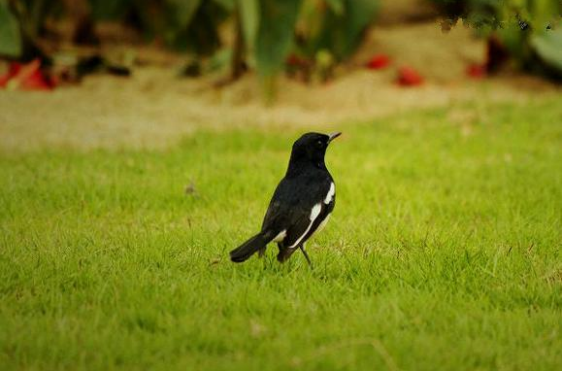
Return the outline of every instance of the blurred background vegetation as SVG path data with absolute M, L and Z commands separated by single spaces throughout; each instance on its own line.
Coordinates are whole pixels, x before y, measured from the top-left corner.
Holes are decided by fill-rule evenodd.
M 102 25 L 115 25 L 121 38 L 139 43 L 150 43 L 187 55 L 188 59 L 183 74 L 191 77 L 218 71 L 222 77 L 220 84 L 226 84 L 237 79 L 247 71 L 256 71 L 267 96 L 274 96 L 276 75 L 285 73 L 307 82 L 330 80 L 334 67 L 346 61 L 362 43 L 365 30 L 376 21 L 379 1 L 375 0 L 12 0 L 0 0 L 0 55 L 4 58 L 21 61 L 41 61 L 42 68 L 63 68 L 65 78 L 78 79 L 89 72 L 103 70 L 117 74 L 128 75 L 135 61 L 133 52 L 113 58 L 99 49 Z M 479 36 L 488 40 L 487 60 L 484 67 L 488 73 L 495 73 L 507 59 L 514 61 L 518 68 L 555 79 L 562 77 L 562 31 L 559 27 L 562 4 L 559 0 L 468 0 L 427 0 L 442 20 L 441 28 L 446 31 L 460 23 L 475 29 Z M 63 43 L 82 48 L 79 54 L 61 53 Z

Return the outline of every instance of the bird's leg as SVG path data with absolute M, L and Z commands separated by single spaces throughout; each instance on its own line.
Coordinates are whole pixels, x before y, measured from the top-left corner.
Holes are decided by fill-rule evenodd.
M 309 257 L 304 247 L 304 244 L 300 244 L 299 247 L 303 253 L 310 267 L 313 268 L 313 266 Z

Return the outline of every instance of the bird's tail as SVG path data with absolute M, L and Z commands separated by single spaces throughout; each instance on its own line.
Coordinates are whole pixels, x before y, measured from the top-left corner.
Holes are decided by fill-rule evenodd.
M 248 240 L 240 246 L 230 252 L 230 257 L 232 261 L 238 263 L 246 261 L 249 258 L 255 253 L 266 246 L 273 238 L 272 234 L 262 232 L 256 235 Z

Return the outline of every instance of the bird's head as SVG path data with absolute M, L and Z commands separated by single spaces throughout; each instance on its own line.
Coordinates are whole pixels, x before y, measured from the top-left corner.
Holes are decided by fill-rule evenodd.
M 326 151 L 330 143 L 336 138 L 341 135 L 341 132 L 332 133 L 328 135 L 319 133 L 310 132 L 303 135 L 293 144 L 291 158 L 291 162 L 299 162 L 305 160 L 310 161 L 319 166 L 324 166 L 324 159 Z

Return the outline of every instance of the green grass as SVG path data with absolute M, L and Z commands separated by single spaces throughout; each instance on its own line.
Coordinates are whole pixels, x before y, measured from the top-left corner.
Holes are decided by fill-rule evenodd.
M 479 105 L 412 113 L 381 121 L 344 126 L 344 136 L 331 147 L 326 160 L 337 184 L 337 206 L 328 227 L 307 245 L 316 269 L 310 270 L 300 253 L 284 266 L 277 263 L 272 245 L 265 260 L 254 258 L 242 265 L 230 264 L 227 252 L 257 231 L 271 193 L 284 172 L 291 144 L 300 132 L 263 132 L 252 130 L 223 133 L 201 133 L 166 151 L 95 151 L 45 150 L 34 154 L 0 155 L 0 369 L 392 369 L 562 369 L 562 112 L 558 100 L 520 105 Z M 183 190 L 193 180 L 197 193 L 188 196 Z

